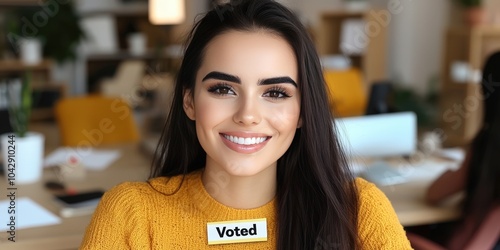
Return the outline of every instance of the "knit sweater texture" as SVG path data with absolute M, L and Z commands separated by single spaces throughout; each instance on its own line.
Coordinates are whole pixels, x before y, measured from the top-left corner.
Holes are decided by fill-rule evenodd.
M 102 198 L 96 210 L 88 227 L 80 249 L 259 249 L 276 249 L 276 237 L 274 233 L 276 229 L 276 203 L 274 199 L 263 206 L 253 209 L 237 209 L 225 206 L 213 199 L 205 189 L 201 179 L 201 171 L 197 171 L 187 175 L 182 183 L 182 176 L 170 177 L 160 177 L 152 179 L 147 182 L 129 182 L 118 185 L 107 192 Z M 376 186 L 358 177 L 356 181 L 360 195 L 360 205 L 358 223 L 358 231 L 363 249 L 393 249 L 402 250 L 411 248 L 404 231 L 388 199 Z M 207 245 L 207 231 L 206 226 L 208 222 L 252 219 L 267 218 L 268 240 L 264 242 L 257 242 L 216 245 Z M 330 249 L 326 245 L 320 249 Z

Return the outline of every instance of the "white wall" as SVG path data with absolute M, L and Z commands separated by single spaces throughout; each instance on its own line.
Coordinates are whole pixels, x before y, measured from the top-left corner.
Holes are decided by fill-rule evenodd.
M 450 5 L 449 1 L 421 0 L 404 0 L 409 2 L 405 7 L 402 13 L 394 16 L 391 24 L 389 52 L 390 67 L 390 73 L 393 78 L 397 78 L 405 84 L 407 84 L 419 92 L 425 92 L 430 78 L 440 74 L 443 54 L 444 42 L 444 38 L 449 19 Z
M 181 24 L 174 27 L 173 31 L 176 36 L 179 37 L 183 38 L 190 30 L 193 24 L 195 19 L 199 14 L 207 12 L 210 6 L 206 3 L 208 2 L 204 0 L 186 0 L 186 18 L 185 22 Z M 181 43 L 184 42 L 181 38 Z

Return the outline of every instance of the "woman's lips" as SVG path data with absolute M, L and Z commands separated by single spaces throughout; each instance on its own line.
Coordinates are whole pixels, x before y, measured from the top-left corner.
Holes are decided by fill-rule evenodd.
M 253 153 L 258 151 L 262 149 L 267 143 L 271 137 L 269 136 L 252 136 L 244 137 L 232 135 L 224 134 L 220 134 L 223 141 L 225 145 L 234 151 L 247 154 Z

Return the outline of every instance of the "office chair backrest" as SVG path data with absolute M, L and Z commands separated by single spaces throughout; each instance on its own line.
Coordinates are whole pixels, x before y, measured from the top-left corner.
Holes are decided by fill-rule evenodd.
M 121 143 L 137 142 L 139 138 L 139 133 L 133 118 L 133 114 L 128 104 L 119 98 L 114 98 L 98 96 L 86 96 L 82 97 L 67 98 L 63 99 L 56 104 L 55 112 L 60 131 L 62 145 L 67 146 L 89 146 L 93 147 L 103 145 Z
M 359 69 L 350 69 L 346 70 L 324 70 L 324 76 L 328 91 L 331 98 L 329 105 L 331 110 L 335 117 L 347 117 L 363 115 L 366 107 L 366 95 L 363 83 L 362 74 Z

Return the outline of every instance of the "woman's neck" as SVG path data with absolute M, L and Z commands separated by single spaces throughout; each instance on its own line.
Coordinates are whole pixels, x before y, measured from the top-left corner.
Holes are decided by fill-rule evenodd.
M 276 191 L 276 166 L 265 168 L 262 172 L 252 176 L 237 176 L 231 175 L 225 170 L 213 167 L 206 167 L 202 175 L 202 181 L 205 188 L 212 198 L 221 203 L 229 207 L 240 209 L 250 209 L 262 206 L 269 202 L 274 198 Z

